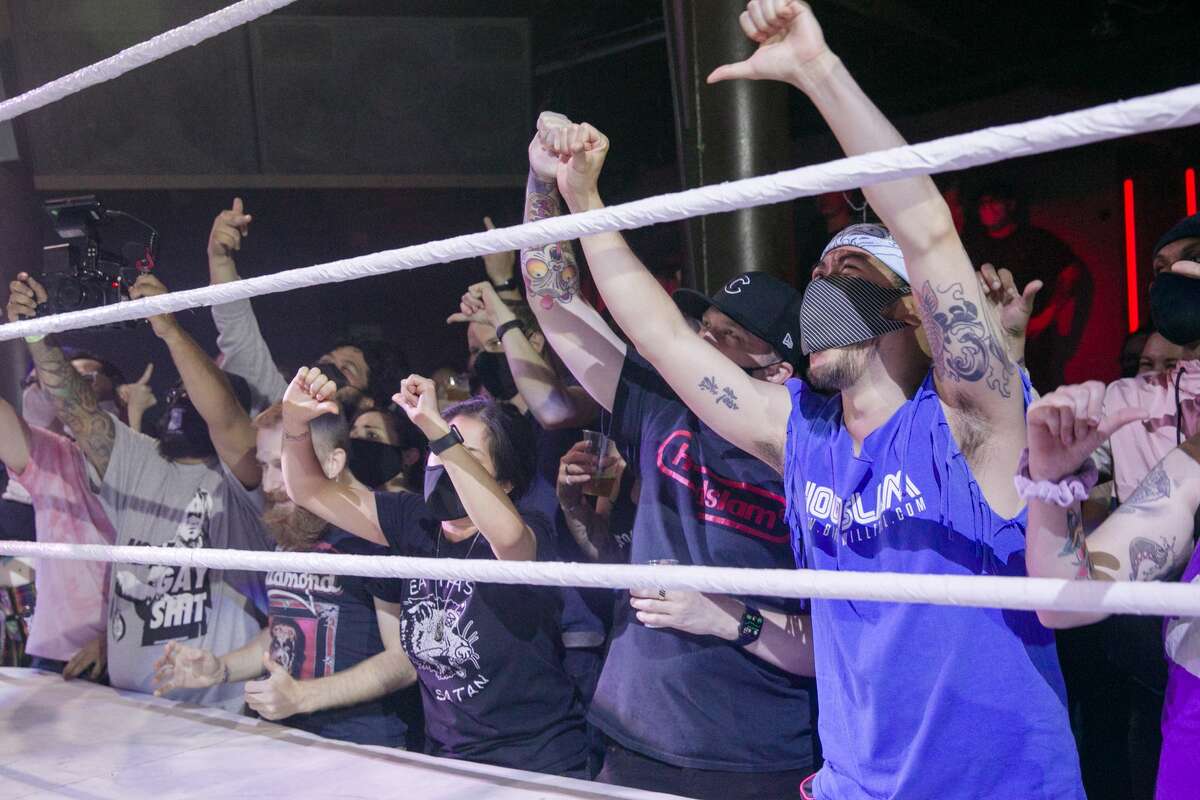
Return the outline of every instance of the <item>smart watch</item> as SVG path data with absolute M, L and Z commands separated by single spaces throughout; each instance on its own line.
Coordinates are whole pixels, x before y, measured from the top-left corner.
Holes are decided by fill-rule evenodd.
M 765 620 L 757 609 L 747 604 L 743 613 L 739 626 L 738 637 L 734 644 L 739 647 L 744 647 L 758 640 Z
M 441 437 L 430 442 L 430 452 L 435 455 L 439 455 L 446 450 L 456 445 L 464 443 L 464 439 L 456 426 L 452 424 L 448 433 Z

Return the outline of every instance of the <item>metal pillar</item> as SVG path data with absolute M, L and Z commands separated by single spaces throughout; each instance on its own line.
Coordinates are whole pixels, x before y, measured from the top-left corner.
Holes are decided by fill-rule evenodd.
M 788 107 L 790 87 L 774 81 L 729 81 L 710 86 L 704 81 L 715 66 L 749 57 L 756 45 L 745 37 L 736 19 L 745 6 L 740 0 L 664 0 L 676 119 L 678 155 L 684 186 L 688 188 L 774 172 L 792 166 Z M 751 270 L 769 271 L 787 280 L 794 280 L 794 242 L 791 204 L 784 203 L 694 219 L 686 222 L 689 273 L 684 282 L 708 294 L 737 274 Z

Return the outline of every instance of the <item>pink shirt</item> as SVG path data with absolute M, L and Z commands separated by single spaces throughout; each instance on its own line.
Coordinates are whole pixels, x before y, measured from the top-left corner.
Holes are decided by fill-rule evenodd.
M 1104 414 L 1111 414 L 1123 408 L 1134 407 L 1148 410 L 1147 420 L 1132 423 L 1114 433 L 1111 438 L 1113 466 L 1118 500 L 1128 498 L 1153 466 L 1178 445 L 1181 438 L 1186 438 L 1200 430 L 1200 360 L 1182 361 L 1170 372 L 1151 373 L 1117 381 L 1107 387 L 1104 403 Z M 1181 433 L 1177 410 L 1182 411 L 1183 423 Z
M 83 454 L 70 439 L 30 425 L 30 458 L 26 469 L 18 475 L 10 470 L 10 476 L 28 491 L 33 500 L 37 538 L 43 542 L 90 544 L 114 544 L 115 533 L 96 495 L 91 491 Z M 29 653 L 47 659 L 68 660 L 82 647 L 99 636 L 105 635 L 108 585 L 108 563 L 41 559 L 35 564 L 37 601 L 26 648 Z

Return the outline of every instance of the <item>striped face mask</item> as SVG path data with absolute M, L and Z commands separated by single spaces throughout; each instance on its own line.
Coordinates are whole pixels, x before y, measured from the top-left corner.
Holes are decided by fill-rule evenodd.
M 804 355 L 865 342 L 908 326 L 905 322 L 885 318 L 882 313 L 901 298 L 911 293 L 911 289 L 877 285 L 860 278 L 842 275 L 832 275 L 813 278 L 805 289 L 800 310 L 801 348 Z

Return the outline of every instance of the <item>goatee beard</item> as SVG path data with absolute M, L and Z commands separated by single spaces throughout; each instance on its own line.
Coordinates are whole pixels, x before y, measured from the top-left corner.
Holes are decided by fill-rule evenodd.
M 837 349 L 838 351 L 829 361 L 817 367 L 809 367 L 807 375 L 808 383 L 818 391 L 829 394 L 841 392 L 854 385 L 861 379 L 866 369 L 867 354 L 873 342 L 864 342 Z
M 263 513 L 262 521 L 281 549 L 288 551 L 311 551 L 328 528 L 328 523 L 318 516 L 299 506 L 274 505 Z

